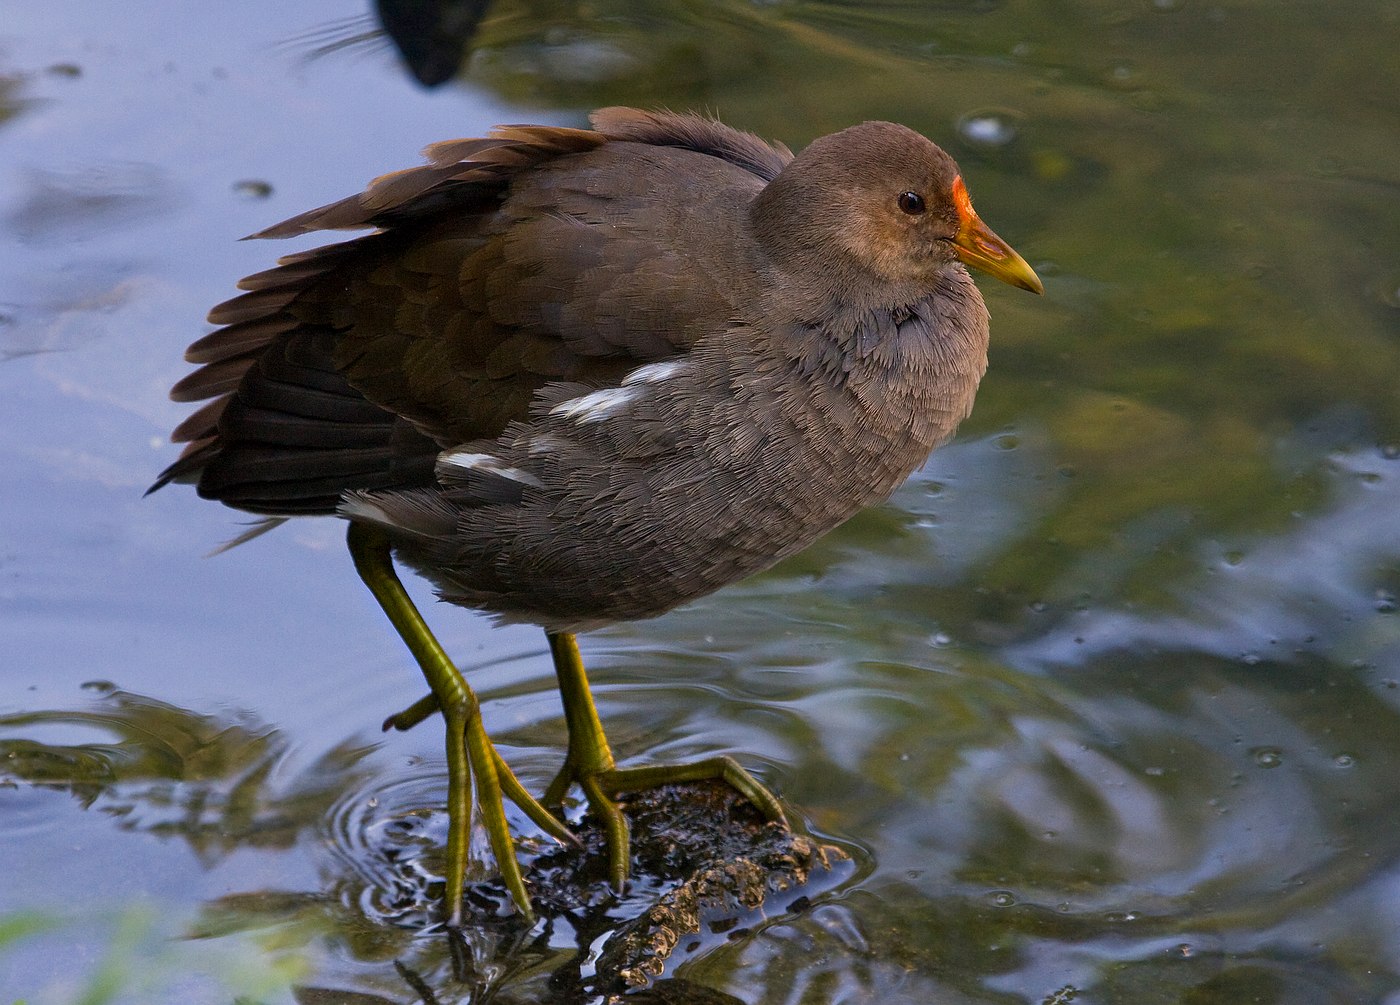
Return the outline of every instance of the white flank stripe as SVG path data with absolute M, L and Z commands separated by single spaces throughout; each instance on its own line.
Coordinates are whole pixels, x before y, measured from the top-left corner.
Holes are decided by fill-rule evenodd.
M 376 504 L 358 496 L 352 496 L 342 500 L 336 509 L 340 515 L 348 519 L 358 519 L 386 526 L 394 526 L 393 522 L 382 508 Z
M 501 459 L 489 454 L 458 452 L 441 455 L 438 462 L 440 467 L 448 466 L 466 470 L 479 471 L 535 487 L 542 487 L 542 482 L 532 474 L 519 468 L 506 465 Z
M 501 466 L 500 460 L 489 454 L 477 453 L 457 452 L 443 454 L 439 459 L 439 463 L 466 469 L 494 466 Z
M 553 453 L 557 453 L 568 446 L 569 441 L 560 436 L 548 433 L 530 437 L 527 441 L 527 451 L 530 456 L 535 457 Z
M 567 400 L 551 408 L 549 414 L 574 419 L 580 423 L 596 422 L 609 417 L 622 409 L 640 394 L 636 388 L 603 388 L 577 398 Z
M 683 361 L 673 360 L 645 365 L 632 371 L 625 376 L 622 382 L 622 386 L 629 386 L 641 383 L 652 383 L 664 381 L 682 372 L 686 367 Z

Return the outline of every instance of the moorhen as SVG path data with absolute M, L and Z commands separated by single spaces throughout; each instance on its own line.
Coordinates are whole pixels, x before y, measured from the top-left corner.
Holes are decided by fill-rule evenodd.
M 215 331 L 191 345 L 185 358 L 201 366 L 172 388 L 175 401 L 211 399 L 173 432 L 187 448 L 155 483 L 194 482 L 200 495 L 279 521 L 295 514 L 335 514 L 347 520 L 353 562 L 421 666 L 433 693 L 385 724 L 405 729 L 439 710 L 446 720 L 450 818 L 445 899 L 449 924 L 460 922 L 472 784 L 502 877 L 523 914 L 531 911 L 501 801 L 507 797 L 550 835 L 572 839 L 550 810 L 576 781 L 607 830 L 611 879 L 625 881 L 629 838 L 615 795 L 673 781 L 723 777 L 773 820 L 784 819 L 778 801 L 730 757 L 672 766 L 617 768 L 592 700 L 574 633 L 619 621 L 654 616 L 780 561 L 893 491 L 968 414 L 987 362 L 988 314 L 965 264 L 1034 293 L 1043 289 L 1031 267 L 977 218 L 953 158 L 918 133 L 888 122 L 867 122 L 818 139 L 799 154 L 704 117 L 610 107 L 592 115 L 593 129 L 516 126 L 428 147 L 426 165 L 377 178 L 365 191 L 254 234 L 276 239 L 320 230 L 373 229 L 367 236 L 288 256 L 238 285 L 248 292 L 212 309 Z M 391 554 L 432 581 L 443 599 L 547 631 L 569 731 L 565 764 L 540 803 L 525 790 L 490 744 L 474 693 L 431 634 L 396 576 Z

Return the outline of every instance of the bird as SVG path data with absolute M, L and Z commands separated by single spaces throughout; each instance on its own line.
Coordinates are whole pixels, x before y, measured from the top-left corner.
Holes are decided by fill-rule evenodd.
M 733 758 L 618 768 L 596 710 L 575 636 L 605 625 L 653 617 L 790 557 L 867 506 L 884 501 L 968 415 L 988 361 L 989 315 L 968 266 L 1038 295 L 1044 288 L 1032 267 L 977 216 L 954 158 L 920 133 L 892 122 L 868 121 L 819 138 L 799 152 L 698 114 L 615 107 L 593 112 L 590 128 L 515 124 L 426 147 L 424 164 L 374 179 L 365 190 L 250 235 L 269 239 L 351 229 L 369 233 L 284 257 L 207 315 L 215 329 L 189 346 L 185 359 L 199 366 L 171 388 L 176 402 L 206 401 L 171 434 L 186 447 L 150 487 L 192 482 L 199 495 L 265 518 L 258 531 L 300 514 L 342 517 L 355 567 L 420 666 L 432 692 L 384 723 L 403 730 L 439 712 L 447 725 L 448 823 L 443 911 L 448 925 L 460 925 L 473 794 L 503 882 L 520 913 L 534 917 L 503 806 L 506 799 L 558 841 L 574 840 L 558 811 L 574 783 L 605 828 L 609 880 L 620 890 L 628 875 L 628 828 L 617 797 L 661 784 L 708 778 L 726 780 L 771 820 L 787 823 L 781 803 Z M 568 728 L 563 768 L 537 800 L 491 745 L 476 696 L 403 589 L 394 561 L 428 579 L 442 600 L 545 629 Z

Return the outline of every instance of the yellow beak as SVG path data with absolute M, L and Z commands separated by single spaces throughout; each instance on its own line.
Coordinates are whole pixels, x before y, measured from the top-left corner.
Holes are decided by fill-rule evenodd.
M 959 258 L 964 264 L 983 271 L 1004 282 L 1037 294 L 1043 294 L 1043 284 L 1034 271 L 1022 257 L 982 222 L 973 209 L 965 186 L 960 176 L 953 183 L 953 195 L 961 224 L 952 243 Z

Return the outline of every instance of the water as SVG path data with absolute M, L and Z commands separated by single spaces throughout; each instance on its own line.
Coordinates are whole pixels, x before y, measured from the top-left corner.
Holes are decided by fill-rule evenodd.
M 382 738 L 376 723 L 421 694 L 422 683 L 352 571 L 334 521 L 300 522 L 212 560 L 199 557 L 240 530 L 239 516 L 176 488 L 140 498 L 173 451 L 163 437 L 187 410 L 164 399 L 207 308 L 287 248 L 234 239 L 412 163 L 423 144 L 516 120 L 578 124 L 587 108 L 614 102 L 718 109 L 728 121 L 796 145 L 862 118 L 903 120 L 958 156 L 981 213 L 1046 279 L 1045 299 L 982 283 L 994 317 L 992 365 L 970 422 L 897 496 L 776 570 L 653 622 L 615 628 L 583 640 L 616 753 L 629 763 L 733 752 L 779 793 L 808 826 L 853 848 L 859 865 L 841 885 L 684 963 L 668 1000 L 705 1001 L 704 988 L 750 1002 L 1393 1003 L 1400 999 L 1400 840 L 1390 817 L 1400 795 L 1400 312 L 1400 66 L 1393 58 L 1397 11 L 1381 2 L 766 3 L 496 3 L 461 81 L 424 91 L 382 46 L 312 51 L 360 33 L 366 10 L 350 2 L 182 6 L 152 2 L 5 5 L 0 20 L 0 646 L 0 836 L 9 868 L 0 890 L 0 997 L 29 1002 L 331 1001 L 348 990 L 392 1002 L 416 1000 L 395 959 L 431 977 L 441 1001 L 485 1000 L 485 992 L 444 982 L 436 942 L 393 923 L 373 849 L 399 818 L 399 840 L 431 846 L 445 784 L 436 727 Z M 528 786 L 547 783 L 562 752 L 563 726 L 542 635 L 443 607 L 409 584 L 484 699 L 487 724 Z M 507 948 L 479 949 L 481 984 L 511 1002 L 534 986 Z

